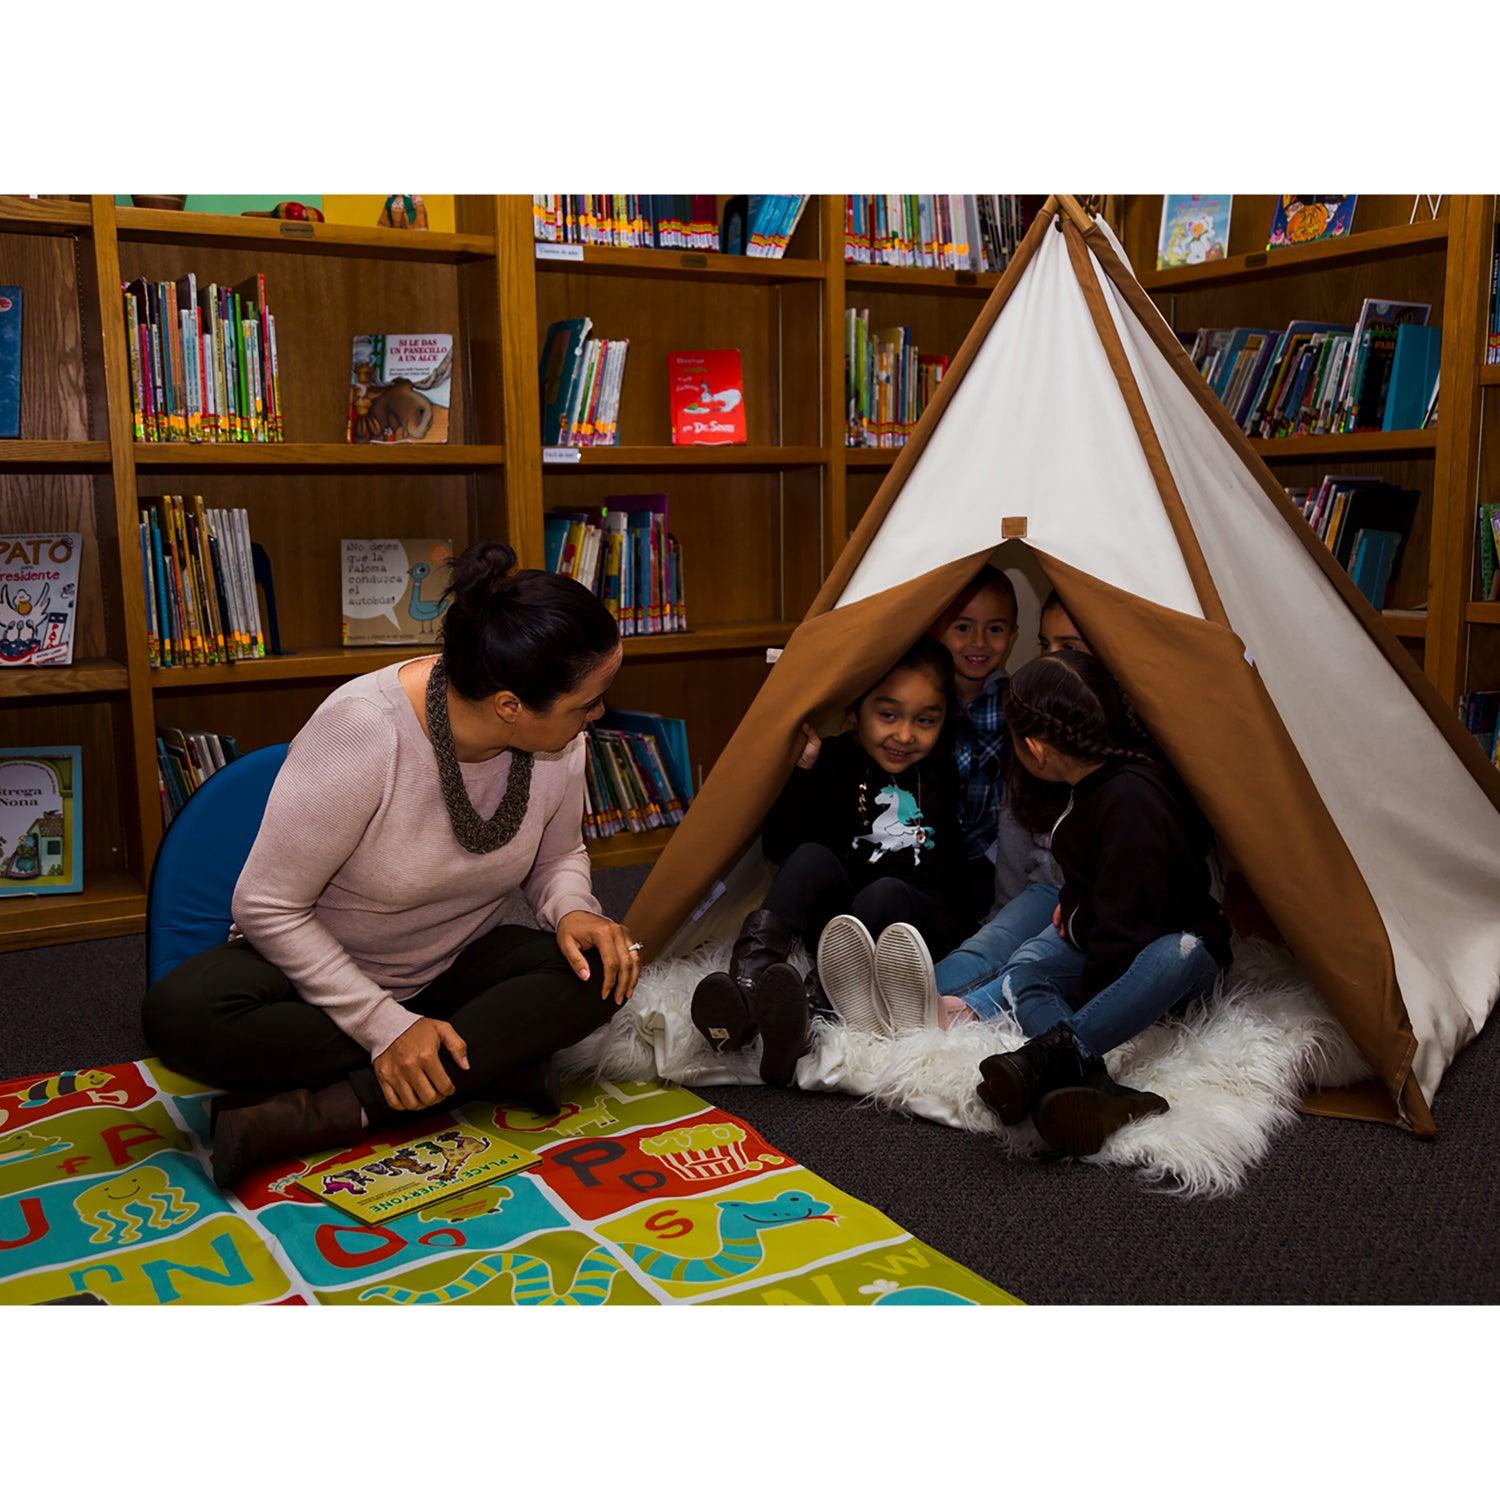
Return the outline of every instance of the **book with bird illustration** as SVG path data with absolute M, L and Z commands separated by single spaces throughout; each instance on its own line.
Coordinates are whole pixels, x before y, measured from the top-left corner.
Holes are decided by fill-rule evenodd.
M 77 746 L 40 747 L 0 749 L 0 898 L 78 892 L 83 889 L 81 748 Z
M 673 445 L 744 444 L 747 438 L 741 353 L 738 349 L 672 352 L 668 357 L 669 395 Z
M 352 443 L 442 443 L 448 441 L 453 365 L 453 335 L 444 333 L 427 334 L 360 334 L 353 339 L 347 439 Z
M 378 1224 L 489 1185 L 538 1162 L 539 1156 L 527 1149 L 464 1121 L 402 1143 L 358 1146 L 342 1152 L 299 1177 L 298 1184 L 314 1196 L 367 1224 Z
M 0 534 L 0 668 L 67 665 L 72 662 L 82 535 L 77 533 Z
M 343 539 L 342 544 L 342 641 L 344 645 L 428 645 L 436 651 L 441 621 L 448 602 L 444 594 L 449 582 L 452 553 L 452 539 Z

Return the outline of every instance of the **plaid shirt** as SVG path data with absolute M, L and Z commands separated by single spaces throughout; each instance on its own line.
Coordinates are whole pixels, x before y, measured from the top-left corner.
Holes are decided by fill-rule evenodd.
M 1008 677 L 1003 673 L 989 682 L 977 697 L 959 711 L 954 739 L 954 755 L 958 767 L 962 791 L 960 818 L 967 855 L 984 856 L 996 838 L 1000 804 L 1009 751 L 1003 711 L 1003 695 Z

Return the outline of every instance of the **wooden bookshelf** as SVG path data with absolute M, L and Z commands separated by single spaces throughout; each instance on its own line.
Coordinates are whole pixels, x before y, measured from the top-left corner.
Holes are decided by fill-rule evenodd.
M 1435 427 L 1413 431 L 1367 432 L 1250 440 L 1255 451 L 1270 462 L 1299 460 L 1306 458 L 1325 458 L 1331 460 L 1346 460 L 1390 454 L 1434 454 L 1439 443 Z
M 796 258 L 775 259 L 717 254 L 713 252 L 658 249 L 632 249 L 590 246 L 538 246 L 535 257 L 537 273 L 584 273 L 594 275 L 619 275 L 634 279 L 717 280 L 734 283 L 766 285 L 799 281 L 820 281 L 827 273 L 821 261 Z M 556 253 L 577 250 L 577 255 Z
M 549 473 L 574 468 L 627 470 L 706 469 L 737 471 L 791 468 L 822 464 L 828 453 L 819 445 L 780 445 L 758 444 L 713 446 L 621 445 L 574 449 L 543 449 L 543 465 Z
M 334 442 L 313 443 L 229 444 L 134 443 L 132 451 L 137 469 L 213 471 L 232 469 L 282 470 L 299 469 L 329 470 L 478 469 L 500 465 L 505 460 L 500 444 L 354 444 Z
M 6 440 L 0 443 L 0 467 L 24 470 L 102 468 L 110 464 L 110 449 L 108 443 L 102 441 Z

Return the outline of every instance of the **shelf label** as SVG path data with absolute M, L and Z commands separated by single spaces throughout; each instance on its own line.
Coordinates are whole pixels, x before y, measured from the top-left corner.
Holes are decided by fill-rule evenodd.
M 283 221 L 278 222 L 279 234 L 283 237 L 292 237 L 315 238 L 315 227 L 313 223 L 301 221 Z
M 542 460 L 544 464 L 578 464 L 581 459 L 581 449 L 569 447 L 544 447 L 542 453 Z
M 976 271 L 970 270 L 956 270 L 955 275 L 955 284 L 959 286 L 974 286 L 978 284 Z
M 708 266 L 707 255 L 696 253 L 685 253 L 680 256 L 680 265 L 685 268 L 702 269 Z
M 559 244 L 538 242 L 535 247 L 535 259 L 543 260 L 582 262 L 584 258 L 584 247 L 580 244 Z

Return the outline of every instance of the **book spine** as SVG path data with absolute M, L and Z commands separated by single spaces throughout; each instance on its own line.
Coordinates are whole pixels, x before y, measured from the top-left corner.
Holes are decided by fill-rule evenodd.
M 152 571 L 149 521 L 146 512 L 142 509 L 138 523 L 138 544 L 141 562 L 146 611 L 148 662 L 151 667 L 158 667 L 161 662 L 154 582 Z
M 126 342 L 132 390 L 132 416 L 134 441 L 141 442 L 145 440 L 144 414 L 145 410 L 144 394 L 141 383 L 139 315 L 134 295 L 127 290 L 122 293 L 126 328 Z

